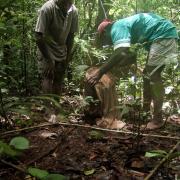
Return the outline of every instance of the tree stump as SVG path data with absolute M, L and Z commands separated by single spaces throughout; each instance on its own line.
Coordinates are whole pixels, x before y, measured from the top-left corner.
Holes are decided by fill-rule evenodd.
M 85 111 L 85 116 L 93 122 L 89 122 L 91 123 L 95 123 L 99 126 L 105 128 L 115 129 L 119 129 L 125 126 L 125 123 L 120 120 L 120 110 L 117 108 L 118 104 L 118 100 L 115 85 L 115 78 L 110 73 L 104 74 L 97 84 L 93 87 L 88 84 L 87 80 L 91 73 L 92 73 L 97 70 L 97 67 L 92 67 L 86 71 L 85 80 L 84 93 L 85 97 L 90 96 L 92 97 L 94 101 L 89 103 L 89 104 Z M 98 104 L 97 102 L 98 99 Z

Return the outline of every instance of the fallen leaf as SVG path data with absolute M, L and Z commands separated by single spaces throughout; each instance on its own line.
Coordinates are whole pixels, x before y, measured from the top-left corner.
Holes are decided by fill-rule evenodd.
M 93 152 L 90 154 L 89 160 L 94 160 L 97 156 L 97 154 Z
M 53 139 L 57 137 L 57 134 L 56 133 L 46 132 L 42 132 L 40 135 L 41 137 L 46 138 L 52 138 L 50 139 L 54 138 Z
M 94 174 L 95 170 L 96 169 L 90 169 L 92 170 L 88 170 L 84 171 L 84 174 L 87 176 Z
M 143 161 L 135 160 L 131 163 L 131 167 L 134 168 L 140 168 L 144 167 L 144 162 Z

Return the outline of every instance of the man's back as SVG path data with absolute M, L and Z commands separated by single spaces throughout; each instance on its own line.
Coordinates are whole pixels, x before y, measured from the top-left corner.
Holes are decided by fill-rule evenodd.
M 128 43 L 132 43 L 132 44 L 136 43 L 140 43 L 151 42 L 157 39 L 170 38 L 178 38 L 177 32 L 174 25 L 169 21 L 159 16 L 152 13 L 141 13 L 133 16 L 132 16 L 122 19 L 119 20 L 114 23 L 111 29 L 111 35 L 113 43 L 113 44 Z

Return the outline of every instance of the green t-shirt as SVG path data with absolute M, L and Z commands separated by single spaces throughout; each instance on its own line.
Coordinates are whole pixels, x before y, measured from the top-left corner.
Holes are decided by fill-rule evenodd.
M 149 46 L 154 40 L 159 39 L 173 38 L 178 39 L 178 35 L 176 29 L 176 28 L 170 21 L 152 13 L 140 13 L 117 21 L 112 25 L 111 32 L 111 36 L 114 47 L 114 49 L 116 49 L 120 47 L 130 47 L 130 44 L 140 43 L 144 43 L 146 45 L 144 46 Z

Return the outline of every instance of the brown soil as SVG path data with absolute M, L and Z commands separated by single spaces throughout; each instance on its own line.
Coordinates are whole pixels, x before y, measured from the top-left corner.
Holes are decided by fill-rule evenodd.
M 121 179 L 125 180 L 132 179 L 144 179 L 160 160 L 162 158 L 148 158 L 144 157 L 146 151 L 154 150 L 158 150 L 158 149 L 167 151 L 171 150 L 176 143 L 177 142 L 173 140 L 154 138 L 141 138 L 137 148 L 137 138 L 133 135 L 125 135 L 114 133 L 105 132 L 101 138 L 94 138 L 89 134 L 92 130 L 79 127 L 64 127 L 55 125 L 57 126 L 49 126 L 21 134 L 29 139 L 31 147 L 23 153 L 21 157 L 16 160 L 6 159 L 16 165 L 22 167 L 22 165 L 27 167 L 31 166 L 46 170 L 51 173 L 63 174 L 71 179 L 95 179 L 99 180 L 110 179 Z M 28 176 L 26 175 L 15 169 L 0 162 L 0 178 L 6 180 L 21 180 Z M 167 165 L 161 167 L 152 179 L 174 179 L 176 172 L 172 171 L 171 167 L 167 168 Z M 93 170 L 91 175 L 84 175 L 89 170 Z

